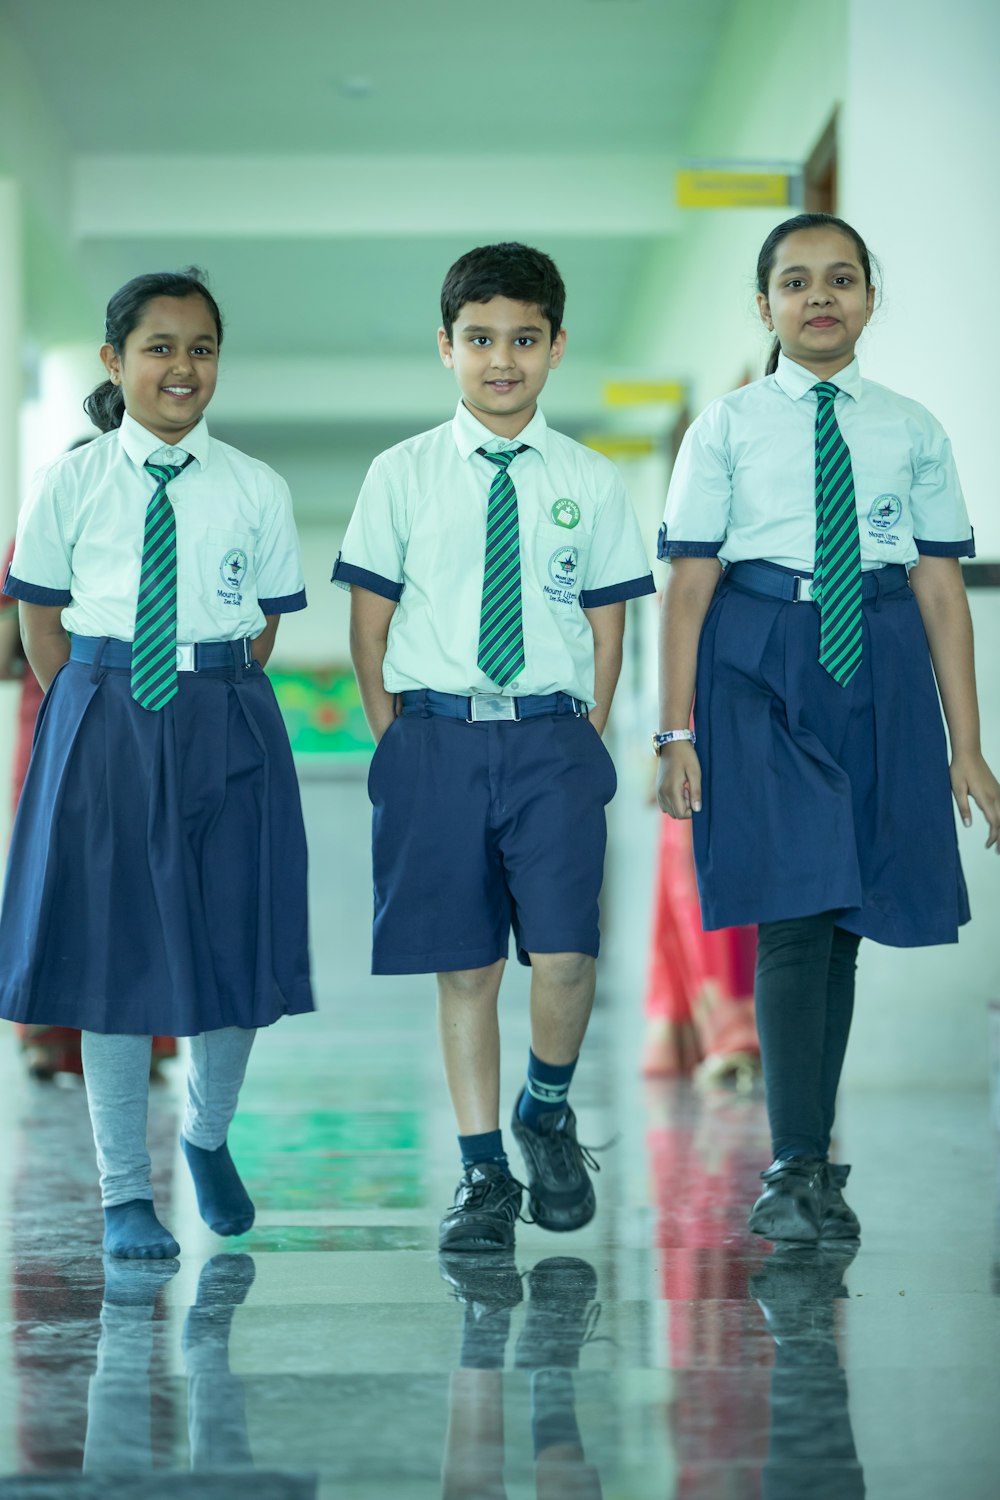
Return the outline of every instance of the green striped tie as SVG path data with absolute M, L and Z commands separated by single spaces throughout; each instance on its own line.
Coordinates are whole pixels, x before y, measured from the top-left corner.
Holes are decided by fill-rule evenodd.
M 142 558 L 132 651 L 131 678 L 131 696 L 145 709 L 155 711 L 164 707 L 177 693 L 176 651 L 176 530 L 173 508 L 166 495 L 167 485 L 193 460 L 190 454 L 182 465 L 157 464 L 147 461 L 143 466 L 156 480 L 156 488 L 146 510 Z
M 837 423 L 834 404 L 839 387 L 822 381 L 812 388 L 817 394 L 815 434 L 816 540 L 812 595 L 820 607 L 820 635 L 819 662 L 841 686 L 847 685 L 860 665 L 862 653 L 862 579 L 856 503 L 850 453 Z
M 477 662 L 484 674 L 500 687 L 507 685 L 525 665 L 522 629 L 520 551 L 517 498 L 513 482 L 508 473 L 508 465 L 528 445 L 522 445 L 514 450 L 498 452 L 476 451 L 497 467 L 488 495 L 484 577 Z

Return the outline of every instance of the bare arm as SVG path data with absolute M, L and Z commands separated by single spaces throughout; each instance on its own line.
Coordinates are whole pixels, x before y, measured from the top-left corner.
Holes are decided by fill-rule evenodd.
M 584 610 L 592 630 L 594 639 L 595 679 L 594 695 L 596 703 L 589 716 L 591 722 L 601 735 L 605 729 L 622 664 L 622 651 L 626 609 L 625 601 Z
M 698 647 L 704 621 L 721 574 L 721 566 L 715 558 L 676 558 L 671 562 L 670 575 L 661 612 L 660 649 L 660 730 L 675 730 L 688 728 L 694 699 Z M 686 819 L 701 810 L 701 770 L 696 751 L 690 741 L 678 741 L 661 748 L 657 773 L 657 800 L 662 811 L 677 819 Z
M 69 637 L 61 623 L 62 607 L 37 605 L 20 602 L 19 607 L 22 639 L 28 662 L 43 690 L 47 691 L 56 674 L 69 658 L 70 650 Z
M 5 600 L 0 608 L 0 680 L 6 681 L 20 677 L 23 661 L 20 650 L 18 611 L 16 603 Z
M 973 630 L 958 559 L 923 556 L 909 577 L 921 613 L 951 743 L 951 785 L 964 825 L 971 826 L 970 797 L 976 802 L 991 828 L 986 847 L 996 845 L 1000 853 L 1000 786 L 982 755 L 974 662 Z
M 351 591 L 350 649 L 366 719 L 377 743 L 396 715 L 396 697 L 386 691 L 383 684 L 383 666 L 390 623 L 397 603 L 354 584 Z
M 281 619 L 281 615 L 265 615 L 265 627 L 251 643 L 251 653 L 255 661 L 259 662 L 262 667 L 266 666 L 272 653 L 279 624 Z

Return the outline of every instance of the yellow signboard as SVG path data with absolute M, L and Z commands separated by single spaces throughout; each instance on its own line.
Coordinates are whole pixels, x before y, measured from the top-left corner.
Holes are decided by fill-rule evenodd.
M 761 207 L 787 207 L 796 199 L 799 177 L 789 172 L 707 169 L 682 169 L 676 173 L 676 204 L 683 208 Z
M 657 451 L 658 444 L 652 437 L 627 434 L 602 434 L 592 433 L 583 435 L 583 444 L 593 450 L 615 460 L 643 457 Z
M 682 383 L 669 381 L 616 381 L 606 383 L 604 387 L 604 402 L 611 407 L 627 407 L 654 404 L 680 404 L 685 400 L 686 391 Z

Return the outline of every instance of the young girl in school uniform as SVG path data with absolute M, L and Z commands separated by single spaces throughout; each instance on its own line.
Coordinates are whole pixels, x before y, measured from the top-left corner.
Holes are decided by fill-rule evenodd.
M 282 614 L 306 606 L 288 488 L 268 467 L 211 437 L 203 416 L 215 388 L 223 326 L 218 307 L 195 269 L 140 276 L 119 289 L 108 306 L 102 358 L 109 376 L 84 405 L 103 436 L 57 460 L 38 476 L 21 517 L 5 591 L 19 599 L 27 658 L 46 693 L 12 841 L 0 928 L 0 1015 L 17 1022 L 79 1027 L 105 1216 L 104 1249 L 113 1256 L 158 1259 L 176 1256 L 180 1246 L 154 1213 L 146 1132 L 151 1036 L 156 1033 L 191 1037 L 191 1056 L 181 1146 L 193 1175 L 201 1216 L 220 1235 L 242 1234 L 255 1213 L 225 1143 L 255 1032 L 283 1015 L 312 1010 L 307 950 L 304 831 L 290 747 L 264 668 Z
M 1000 836 L 1000 788 L 981 752 L 970 618 L 958 558 L 974 555 L 972 535 L 948 439 L 935 419 L 917 403 L 861 377 L 854 350 L 875 305 L 869 254 L 858 232 L 832 215 L 803 214 L 773 229 L 759 254 L 757 298 L 761 319 L 777 336 L 765 378 L 715 401 L 685 436 L 670 484 L 658 553 L 672 563 L 663 615 L 659 803 L 674 818 L 691 818 L 705 928 L 759 924 L 756 1005 L 774 1157 L 749 1227 L 770 1240 L 854 1239 L 861 1227 L 842 1195 L 849 1167 L 827 1160 L 835 1102 L 853 1009 L 856 955 L 861 937 L 900 947 L 953 942 L 969 916 L 949 792 L 968 826 L 972 798 L 989 822 L 988 848 Z M 949 764 L 935 678 L 952 743 Z

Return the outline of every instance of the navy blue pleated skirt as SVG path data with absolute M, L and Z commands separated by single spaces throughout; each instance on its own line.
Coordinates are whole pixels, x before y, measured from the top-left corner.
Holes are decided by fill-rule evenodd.
M 129 671 L 71 661 L 59 671 L 40 710 L 33 754 L 12 836 L 0 928 L 0 1015 L 12 1021 L 75 1027 L 105 1033 L 188 1035 L 229 1026 L 255 1028 L 313 1008 L 309 974 L 306 890 L 306 848 L 298 788 L 288 740 L 270 682 L 258 664 L 235 664 L 229 667 L 179 674 L 179 693 L 163 710 L 153 714 L 136 706 L 130 695 Z
M 703 809 L 692 821 L 704 927 L 716 929 L 835 911 L 843 928 L 888 945 L 904 947 L 954 942 L 970 911 L 958 853 L 945 735 L 924 629 L 915 597 L 907 584 L 863 603 L 863 664 L 846 687 L 839 686 L 818 663 L 819 611 L 813 603 L 792 603 L 750 592 L 723 576 L 706 618 L 699 650 L 695 713 L 697 748 L 703 771 Z

